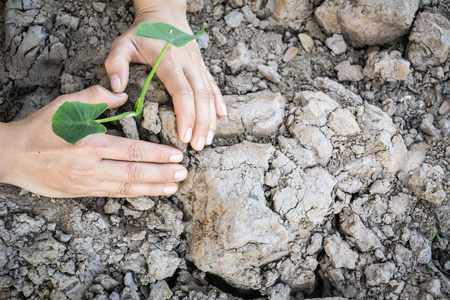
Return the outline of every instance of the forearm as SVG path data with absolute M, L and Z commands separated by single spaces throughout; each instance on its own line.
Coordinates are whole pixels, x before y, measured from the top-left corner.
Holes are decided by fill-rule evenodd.
M 10 158 L 10 152 L 9 150 L 12 145 L 10 145 L 8 139 L 9 133 L 9 129 L 10 125 L 7 123 L 0 123 L 0 178 L 0 182 L 2 183 L 6 183 L 7 181 L 7 171 L 10 166 L 9 165 L 8 161 Z
M 158 11 L 164 10 L 168 8 L 172 8 L 176 7 L 184 11 L 186 11 L 187 4 L 187 0 L 134 0 L 134 4 L 136 11 L 136 15 L 147 12 Z

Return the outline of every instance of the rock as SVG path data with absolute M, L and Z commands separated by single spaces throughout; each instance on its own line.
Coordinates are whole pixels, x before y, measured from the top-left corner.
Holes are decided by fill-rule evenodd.
M 369 192 L 371 194 L 385 194 L 389 192 L 391 187 L 390 182 L 387 180 L 376 180 L 371 186 Z
M 151 286 L 151 291 L 149 296 L 149 300 L 164 300 L 169 299 L 172 297 L 173 293 L 165 281 L 159 281 L 157 282 Z
M 93 2 L 92 5 L 94 10 L 100 13 L 103 13 L 105 11 L 106 5 L 105 3 L 99 2 Z
M 244 14 L 245 20 L 249 23 L 253 24 L 257 28 L 260 22 L 255 13 L 253 13 L 253 12 L 249 6 L 244 6 L 242 9 L 242 13 Z
M 199 49 L 207 49 L 209 45 L 209 39 L 210 41 L 209 35 L 205 33 L 199 38 L 197 40 L 198 45 Z
M 312 255 L 316 253 L 320 250 L 322 249 L 323 238 L 321 234 L 320 233 L 316 233 L 311 236 L 311 240 L 310 244 L 307 249 L 307 253 L 308 255 Z
M 287 220 L 292 223 L 294 227 L 303 220 L 311 222 L 315 226 L 323 223 L 325 217 L 331 208 L 332 200 L 332 191 L 336 182 L 334 178 L 325 170 L 321 168 L 307 169 L 306 172 L 300 171 L 293 171 L 290 180 L 282 180 L 285 181 L 291 181 L 291 184 L 276 191 L 273 197 L 274 210 Z
M 181 142 L 178 137 L 177 128 L 176 117 L 174 112 L 172 108 L 167 106 L 159 106 L 159 115 L 161 119 L 161 123 L 162 129 L 161 134 L 163 143 L 177 148 L 183 152 L 185 152 L 187 148 L 187 144 Z
M 32 265 L 45 264 L 50 264 L 61 257 L 64 253 L 67 247 L 55 240 L 52 236 L 49 235 L 39 240 L 36 241 L 29 247 L 22 248 L 19 253 L 20 256 Z
M 277 284 L 271 287 L 267 290 L 267 293 L 269 300 L 288 300 L 290 299 L 290 295 L 291 289 L 287 286 L 280 283 Z
M 415 14 L 419 7 L 419 0 L 395 0 L 387 2 L 383 0 L 368 0 L 344 1 L 326 0 L 315 10 L 315 18 L 328 35 L 336 34 L 342 34 L 351 45 L 355 47 L 359 47 L 377 45 L 381 45 L 392 42 L 398 38 L 408 33 L 414 19 Z
M 329 127 L 334 130 L 338 134 L 344 136 L 350 136 L 358 134 L 360 131 L 358 124 L 353 114 L 347 109 L 336 109 L 330 114 L 329 119 Z
M 315 47 L 313 39 L 308 35 L 306 34 L 299 34 L 298 36 L 303 48 L 307 53 L 311 53 L 313 51 Z
M 431 136 L 435 136 L 439 135 L 439 131 L 434 125 L 434 116 L 431 114 L 426 114 L 422 117 L 422 121 L 420 125 L 419 124 L 419 129 L 425 133 Z
M 287 63 L 288 62 L 294 59 L 295 57 L 298 53 L 299 49 L 296 47 L 289 47 L 283 57 L 283 62 Z
M 336 65 L 335 70 L 339 73 L 337 74 L 339 82 L 340 81 L 358 81 L 363 79 L 364 77 L 363 73 L 363 69 L 361 66 L 357 65 L 351 65 L 349 61 L 347 60 L 346 60 Z
M 396 217 L 396 219 L 401 220 L 404 218 L 410 204 L 409 196 L 405 194 L 399 194 L 399 195 L 392 197 L 389 202 L 389 208 L 391 211 Z
M 271 65 L 267 65 L 259 64 L 257 67 L 258 71 L 267 79 L 274 83 L 280 83 L 281 81 L 281 77 L 277 72 L 277 66 Z
M 275 150 L 272 145 L 245 142 L 229 147 L 219 147 L 212 149 L 206 149 L 195 156 L 199 164 L 193 180 L 193 192 L 195 197 L 193 214 L 188 235 L 189 250 L 187 256 L 200 270 L 218 275 L 231 284 L 240 287 L 259 289 L 262 285 L 261 271 L 260 267 L 268 263 L 279 259 L 288 253 L 287 244 L 287 233 L 279 216 L 268 208 L 265 203 L 264 182 L 264 173 L 269 167 L 268 162 Z M 267 230 L 268 225 L 272 230 Z
M 187 9 L 186 11 L 191 13 L 195 12 L 199 12 L 203 10 L 204 4 L 204 0 L 188 0 L 187 3 Z
M 282 123 L 284 118 L 284 112 L 286 104 L 284 98 L 278 93 L 274 93 L 267 90 L 259 92 L 245 95 L 246 96 L 225 96 L 225 101 L 227 104 L 228 116 L 218 118 L 216 136 L 228 137 L 233 135 L 242 134 L 246 132 L 252 135 L 259 136 L 269 136 L 275 134 Z
M 154 202 L 151 197 L 145 196 L 140 196 L 142 197 L 130 198 L 126 198 L 129 203 L 136 209 L 141 211 L 148 210 L 154 207 Z
M 364 273 L 365 277 L 365 281 L 368 286 L 379 286 L 383 284 L 387 284 L 391 279 L 393 275 L 396 268 L 395 264 L 391 262 L 386 262 L 388 263 L 373 264 L 365 268 Z
M 362 98 L 349 90 L 342 85 L 328 78 L 320 77 L 316 77 L 310 84 L 323 92 L 327 94 L 327 96 L 340 103 L 343 104 L 345 103 L 350 106 L 353 106 L 364 103 L 363 102 Z
M 232 73 L 234 74 L 244 69 L 250 62 L 250 53 L 246 46 L 246 44 L 242 42 L 240 42 L 234 47 L 230 57 L 225 60 L 226 64 L 230 67 Z
M 110 198 L 104 206 L 103 208 L 104 208 L 105 213 L 110 214 L 118 214 L 121 207 L 121 205 L 118 201 L 118 200 Z
M 101 285 L 105 290 L 110 292 L 111 291 L 115 289 L 119 284 L 119 282 L 108 275 L 104 274 L 101 274 L 95 278 L 95 282 L 101 284 Z
M 126 117 L 128 118 L 123 118 L 119 120 L 119 122 L 126 137 L 132 139 L 139 140 L 139 134 L 137 126 L 136 121 L 135 119 L 131 117 Z
M 425 200 L 435 205 L 439 205 L 446 199 L 447 195 L 443 188 L 443 181 L 445 177 L 445 173 L 442 167 L 438 166 L 432 166 L 428 164 L 423 164 L 420 168 L 414 171 L 406 180 L 408 184 L 416 195 Z
M 439 109 L 439 114 L 441 115 L 445 115 L 450 112 L 450 100 L 445 100 L 441 105 Z
M 449 56 L 450 50 L 450 21 L 444 16 L 438 13 L 426 12 L 422 12 L 418 14 L 411 32 L 409 36 L 409 42 L 406 56 L 413 66 L 415 68 L 425 72 L 428 67 L 439 66 L 445 63 Z
M 288 26 L 295 30 L 299 30 L 301 25 L 305 20 L 312 12 L 312 5 L 309 1 L 305 0 L 282 0 L 280 1 L 274 1 L 276 6 L 273 14 L 270 19 L 272 23 L 277 24 L 284 26 Z
M 173 275 L 181 262 L 181 260 L 178 256 L 175 251 L 168 252 L 164 252 L 159 249 L 156 249 L 149 252 L 147 260 L 149 274 L 158 280 L 163 280 Z
M 422 235 L 416 231 L 412 231 L 411 234 L 409 241 L 410 247 L 412 252 L 416 258 L 418 263 L 422 264 L 426 264 L 427 263 L 431 260 L 432 256 L 431 245 L 430 241 L 427 239 Z
M 317 157 L 318 162 L 322 165 L 326 165 L 331 157 L 333 148 L 330 141 L 323 133 L 318 127 L 305 125 L 300 123 L 301 122 L 297 122 L 289 128 L 289 132 L 307 149 L 312 149 L 314 153 Z
M 144 121 L 141 124 L 142 127 L 146 129 L 150 132 L 154 134 L 157 134 L 161 132 L 162 127 L 160 118 L 158 114 L 159 108 L 159 104 L 154 102 L 150 102 L 146 101 L 144 105 L 143 112 Z
M 350 249 L 349 245 L 339 236 L 339 235 L 335 234 L 325 238 L 324 248 L 326 253 L 333 263 L 336 268 L 340 268 L 355 269 L 356 265 L 356 262 L 358 258 L 358 254 Z
M 61 77 L 61 91 L 63 94 L 67 94 L 74 93 L 80 91 L 84 88 L 84 83 L 82 78 L 78 76 L 74 76 L 68 73 L 63 73 Z
M 327 46 L 334 54 L 339 55 L 346 52 L 347 50 L 347 46 L 344 39 L 342 35 L 338 34 L 333 34 L 333 36 L 326 39 L 326 44 Z
M 221 33 L 219 28 L 215 27 L 213 27 L 212 32 L 214 38 L 219 47 L 224 46 L 227 42 L 227 38 Z
M 380 248 L 381 244 L 379 240 L 375 234 L 371 230 L 364 226 L 359 216 L 355 214 L 351 214 L 353 215 L 346 217 L 340 225 L 342 230 L 345 234 L 350 236 L 354 238 L 357 249 L 362 252 L 366 252 L 374 250 Z
M 441 280 L 437 278 L 436 278 L 426 281 L 420 285 L 420 290 L 428 293 L 432 295 L 433 299 L 437 299 L 441 297 L 442 297 L 441 286 Z
M 137 291 L 138 289 L 137 285 L 135 283 L 133 278 L 133 274 L 129 272 L 124 276 L 124 280 L 123 280 L 126 287 L 128 287 L 133 291 Z
M 224 19 L 227 25 L 233 28 L 239 27 L 240 26 L 242 21 L 243 21 L 244 15 L 241 13 L 237 11 L 233 11 L 223 18 Z
M 70 29 L 75 30 L 78 28 L 80 21 L 80 19 L 76 17 L 70 15 L 66 13 L 59 13 L 56 18 L 56 20 L 55 25 L 58 26 L 64 25 Z
M 371 52 L 367 58 L 366 65 L 363 71 L 364 75 L 371 79 L 378 79 L 382 82 L 404 81 L 407 79 L 407 75 L 411 72 L 410 68 L 410 64 L 407 60 L 403 59 L 401 53 L 395 50 L 391 51 Z

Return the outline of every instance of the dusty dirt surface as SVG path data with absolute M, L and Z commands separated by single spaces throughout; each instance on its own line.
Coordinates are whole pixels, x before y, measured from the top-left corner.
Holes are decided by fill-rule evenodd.
M 205 61 L 226 98 L 229 115 L 220 119 L 214 143 L 199 153 L 176 139 L 172 103 L 161 82 L 152 82 L 145 109 L 146 120 L 142 124 L 116 123 L 109 128 L 111 134 L 138 136 L 144 140 L 173 145 L 185 151 L 185 161 L 190 175 L 173 197 L 143 197 L 135 199 L 86 198 L 65 200 L 45 198 L 8 185 L 0 185 L 0 299 L 394 299 L 450 299 L 450 5 L 449 1 L 419 0 L 368 1 L 320 0 L 265 1 L 261 0 L 190 0 L 187 14 L 194 32 L 206 27 L 207 34 L 198 41 Z M 23 118 L 60 96 L 97 84 L 110 88 L 103 64 L 114 39 L 127 29 L 134 19 L 133 1 L 0 0 L 0 121 L 9 122 Z M 133 64 L 128 88 L 130 102 L 112 113 L 133 107 L 150 67 Z

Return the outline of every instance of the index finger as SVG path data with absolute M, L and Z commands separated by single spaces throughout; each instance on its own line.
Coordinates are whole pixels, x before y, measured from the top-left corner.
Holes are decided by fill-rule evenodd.
M 183 153 L 179 150 L 169 146 L 156 144 L 144 141 L 136 140 L 103 134 L 90 136 L 80 141 L 81 146 L 87 146 L 99 156 L 104 159 L 118 160 L 123 161 L 145 162 L 164 163 L 180 163 L 183 159 Z

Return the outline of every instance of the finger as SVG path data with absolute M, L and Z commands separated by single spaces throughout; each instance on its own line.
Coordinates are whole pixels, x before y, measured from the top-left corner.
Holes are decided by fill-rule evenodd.
M 189 143 L 191 140 L 196 117 L 195 106 L 194 93 L 182 69 L 178 67 L 171 68 L 167 63 L 162 68 L 158 69 L 158 76 L 164 84 L 172 98 L 174 106 L 175 113 L 177 117 L 177 129 L 180 140 L 185 143 Z
M 195 113 L 196 117 L 195 122 L 191 144 L 195 150 L 200 151 L 204 148 L 210 127 L 211 118 L 210 115 L 210 102 L 214 101 L 212 92 L 208 82 L 205 79 L 204 72 L 202 72 L 197 68 L 187 68 L 185 71 L 186 76 L 194 92 L 195 104 Z
M 97 85 L 75 93 L 62 96 L 58 100 L 54 102 L 55 106 L 59 106 L 66 101 L 77 101 L 94 104 L 103 103 L 107 103 L 109 109 L 115 108 L 120 106 L 124 104 L 128 99 L 128 95 L 124 93 L 118 94 L 113 93 L 104 88 Z
M 89 136 L 79 142 L 79 147 L 87 146 L 88 151 L 92 151 L 97 156 L 106 159 L 125 161 L 164 163 L 180 163 L 183 159 L 183 153 L 179 150 L 169 146 L 156 144 L 143 141 L 130 139 L 103 134 L 99 134 L 101 135 Z
M 213 141 L 214 136 L 216 129 L 217 120 L 216 115 L 216 110 L 215 106 L 214 101 L 210 101 L 210 127 L 206 140 L 206 145 L 211 145 Z
M 178 189 L 177 184 L 173 183 L 141 183 L 107 182 L 103 182 L 98 184 L 98 190 L 90 192 L 91 196 L 124 198 L 129 197 L 135 197 L 144 195 L 151 196 L 161 196 L 174 194 Z
M 135 183 L 171 183 L 184 180 L 187 176 L 187 170 L 183 166 L 176 164 L 161 164 L 147 163 L 127 162 L 107 160 L 103 160 L 98 166 L 97 172 L 100 177 L 107 181 L 111 181 Z
M 213 77 L 210 73 L 211 72 L 207 71 L 207 76 L 209 80 L 212 91 L 214 96 L 215 108 L 217 115 L 221 116 L 225 116 L 227 115 L 227 111 L 225 102 L 222 94 L 215 81 Z
M 114 93 L 120 93 L 124 91 L 127 85 L 129 74 L 129 63 L 131 62 L 132 58 L 133 49 L 130 49 L 130 47 L 134 47 L 132 42 L 128 40 L 130 38 L 123 36 L 116 39 L 113 44 L 109 54 L 105 61 L 105 67 L 110 81 L 111 89 Z

